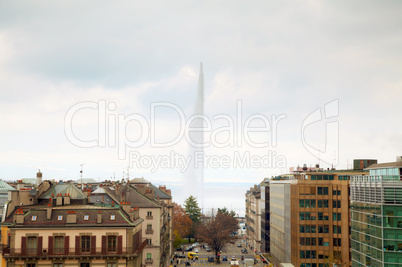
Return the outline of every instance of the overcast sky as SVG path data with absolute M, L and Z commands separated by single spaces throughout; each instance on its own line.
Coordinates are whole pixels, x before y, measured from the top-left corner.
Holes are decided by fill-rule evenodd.
M 129 165 L 131 177 L 143 177 L 156 184 L 165 184 L 175 190 L 187 178 L 178 165 L 145 166 L 145 162 L 133 164 L 133 156 L 151 159 L 166 157 L 172 159 L 171 154 L 186 157 L 191 150 L 184 136 L 175 143 L 163 148 L 155 148 L 148 139 L 143 142 L 127 142 L 139 140 L 149 133 L 151 128 L 142 128 L 139 119 L 153 125 L 157 142 L 170 142 L 180 135 L 180 109 L 187 120 L 195 109 L 199 68 L 202 61 L 205 75 L 204 112 L 211 120 L 211 129 L 218 129 L 229 124 L 226 119 L 214 120 L 214 116 L 225 114 L 241 127 L 214 135 L 207 131 L 204 139 L 224 143 L 234 135 L 234 139 L 225 146 L 209 145 L 204 150 L 206 156 L 229 160 L 229 166 L 209 164 L 204 171 L 206 183 L 237 184 L 241 195 L 250 186 L 266 177 L 288 172 L 288 168 L 302 164 L 344 168 L 355 158 L 374 158 L 382 162 L 394 161 L 396 155 L 402 155 L 402 89 L 402 1 L 118 1 L 0 1 L 0 179 L 34 177 L 39 168 L 47 179 L 79 179 L 80 164 L 84 164 L 84 177 L 99 179 L 121 178 Z M 265 157 L 274 162 L 262 167 L 253 165 L 242 168 L 234 166 L 237 156 L 244 157 L 248 154 L 259 159 Z M 245 121 L 251 116 L 250 126 L 263 127 L 259 133 L 250 133 L 248 143 L 241 136 Z M 151 124 L 151 103 L 156 103 L 155 122 Z M 178 203 L 188 196 L 177 190 Z M 77 146 L 78 139 L 91 147 Z M 242 208 L 244 203 L 242 199 L 233 208 Z M 70 129 L 77 140 L 67 136 Z M 242 122 L 238 124 L 240 105 Z M 266 145 L 256 148 L 255 143 Z M 281 118 L 276 124 L 273 118 Z

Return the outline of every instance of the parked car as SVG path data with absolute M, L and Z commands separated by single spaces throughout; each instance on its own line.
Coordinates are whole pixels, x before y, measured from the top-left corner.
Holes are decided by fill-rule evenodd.
M 242 248 L 241 253 L 247 254 L 248 253 L 246 248 Z
M 199 253 L 199 249 L 197 248 L 195 249 L 194 250 L 195 253 Z
M 228 260 L 227 256 L 223 256 L 222 259 L 222 261 L 228 261 Z
M 180 247 L 175 250 L 177 251 L 183 251 L 183 247 Z
M 190 260 L 194 259 L 198 260 L 199 257 L 197 253 L 193 252 L 188 252 L 188 255 L 187 255 Z
M 206 247 L 206 251 L 209 252 L 211 252 L 212 251 L 210 247 L 208 247 L 210 246 Z
M 214 262 L 214 257 L 210 256 L 208 258 L 208 262 Z
M 189 246 L 185 248 L 185 251 L 192 251 L 193 249 L 193 247 L 191 246 Z
M 181 254 L 176 254 L 175 253 L 174 258 L 186 258 L 186 256 L 185 255 L 180 253 Z
M 197 242 L 195 243 L 193 243 L 192 246 L 195 247 L 199 246 L 199 243 Z
M 237 247 L 242 247 L 242 245 L 243 244 L 239 243 L 238 242 Z

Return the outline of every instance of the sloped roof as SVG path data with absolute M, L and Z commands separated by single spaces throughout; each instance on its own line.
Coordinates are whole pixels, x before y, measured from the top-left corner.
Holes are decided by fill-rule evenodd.
M 135 178 L 131 180 L 130 179 L 130 183 L 137 184 L 150 184 L 150 182 L 143 178 Z
M 95 183 L 99 183 L 99 182 L 92 178 L 85 178 L 81 179 L 82 178 L 75 180 L 75 183 L 80 183 L 78 184 L 84 183 L 84 184 L 88 183 L 91 184 Z
M 0 180 L 0 193 L 5 193 L 9 191 L 15 191 L 17 190 L 2 180 Z
M 131 203 L 131 207 L 148 208 L 160 208 L 161 206 L 154 201 L 156 200 L 153 200 L 149 199 L 141 194 L 135 189 L 131 187 L 126 185 L 127 186 L 123 186 L 119 187 L 120 190 L 124 190 L 126 197 L 126 201 Z M 116 191 L 111 191 L 110 188 L 106 188 L 107 193 L 116 199 L 120 199 L 120 195 L 119 197 L 115 192 Z
M 402 166 L 402 162 L 391 162 L 389 163 L 385 163 L 373 164 L 366 168 L 364 169 L 367 170 L 375 169 L 390 168 L 401 168 Z
M 120 208 L 106 207 L 102 207 L 90 205 L 72 205 L 68 206 L 53 207 L 50 220 L 47 219 L 47 208 L 35 208 L 24 214 L 24 225 L 16 225 L 13 227 L 42 227 L 46 226 L 51 227 L 84 227 L 82 226 L 91 227 L 126 227 L 140 224 L 143 220 L 139 218 L 132 222 L 129 219 L 122 211 Z M 67 216 L 71 210 L 73 211 L 77 218 L 76 223 L 67 223 Z M 6 222 L 13 222 L 13 213 L 7 218 Z M 98 224 L 97 219 L 98 214 L 101 214 L 102 218 L 102 223 Z M 84 220 L 84 215 L 88 215 L 88 219 Z M 33 216 L 37 216 L 35 220 L 32 219 Z M 113 220 L 110 215 L 115 215 Z
M 151 184 L 151 185 L 155 190 L 155 197 L 158 198 L 159 196 L 159 199 L 171 199 L 171 196 L 168 195 L 161 190 L 160 191 L 159 187 L 157 187 Z
M 103 187 L 98 187 L 94 192 L 93 190 L 92 194 L 105 194 L 106 193 L 105 189 L 101 188 Z
M 86 195 L 74 185 L 70 183 L 66 184 L 56 184 L 51 186 L 46 192 L 46 193 L 41 196 L 40 199 L 48 199 L 53 196 L 55 196 L 60 193 L 60 194 L 64 195 L 65 194 L 69 194 L 72 200 L 73 199 L 86 199 Z

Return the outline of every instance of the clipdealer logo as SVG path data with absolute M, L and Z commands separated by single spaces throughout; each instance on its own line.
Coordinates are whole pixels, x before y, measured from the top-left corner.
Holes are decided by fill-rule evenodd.
M 244 119 L 242 103 L 239 99 L 236 104 L 236 116 L 221 113 L 210 117 L 203 114 L 197 114 L 187 117 L 182 109 L 173 103 L 165 102 L 150 103 L 149 118 L 140 113 L 120 114 L 115 112 L 117 105 L 102 99 L 97 102 L 81 102 L 74 105 L 67 111 L 64 122 L 66 138 L 75 146 L 84 148 L 103 147 L 112 147 L 117 148 L 117 155 L 119 160 L 128 160 L 130 167 L 149 169 L 153 171 L 163 168 L 177 168 L 183 172 L 193 165 L 196 169 L 201 163 L 206 168 L 272 168 L 277 167 L 282 168 L 286 167 L 286 158 L 267 148 L 275 148 L 277 144 L 277 132 L 280 121 L 288 117 L 284 114 L 267 116 L 263 114 L 253 114 Z M 175 121 L 179 122 L 179 127 L 174 131 L 178 134 L 165 142 L 158 142 L 158 136 L 165 134 L 156 130 L 158 121 L 157 114 L 158 110 L 169 110 L 171 114 L 175 114 Z M 96 117 L 91 120 L 97 122 L 97 132 L 92 135 L 97 137 L 89 140 L 78 134 L 78 130 L 73 127 L 75 120 L 81 120 L 80 116 L 88 109 L 96 112 Z M 142 154 L 138 151 L 145 146 L 152 148 L 171 148 L 167 154 L 157 155 Z M 203 150 L 210 147 L 219 148 L 231 148 L 235 152 L 225 155 L 206 155 Z M 184 155 L 176 152 L 173 148 L 184 140 L 194 151 L 189 155 Z M 253 155 L 249 151 L 241 152 L 236 150 L 245 147 L 265 149 L 263 155 Z M 137 124 L 136 139 L 130 138 L 127 134 L 128 125 L 133 123 Z M 264 137 L 257 139 L 256 134 Z M 226 137 L 222 141 L 222 136 Z

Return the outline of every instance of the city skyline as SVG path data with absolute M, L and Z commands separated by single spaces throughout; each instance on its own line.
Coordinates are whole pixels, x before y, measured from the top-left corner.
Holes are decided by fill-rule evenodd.
M 190 142 L 187 137 L 190 118 L 195 109 L 200 62 L 203 62 L 205 123 L 211 126 L 202 137 L 206 143 L 200 156 L 204 163 L 205 207 L 210 207 L 228 195 L 225 207 L 239 209 L 240 201 L 233 192 L 242 193 L 265 178 L 289 172 L 289 167 L 320 165 L 324 168 L 346 169 L 355 158 L 372 158 L 382 162 L 391 162 L 402 152 L 402 128 L 399 117 L 402 109 L 397 100 L 402 96 L 401 56 L 402 31 L 401 2 L 372 1 L 368 4 L 345 1 L 325 3 L 319 1 L 273 2 L 261 2 L 254 4 L 225 2 L 205 3 L 159 2 L 157 7 L 151 3 L 129 2 L 116 3 L 98 2 L 42 1 L 43 8 L 39 8 L 36 2 L 28 1 L 23 5 L 17 2 L 0 3 L 0 109 L 2 121 L 0 136 L 0 179 L 11 180 L 33 177 L 39 168 L 43 172 L 44 178 L 60 180 L 79 180 L 82 163 L 84 177 L 98 180 L 127 178 L 143 177 L 153 183 L 168 186 L 179 203 L 189 196 L 184 188 L 188 166 Z M 233 190 L 218 195 L 229 187 Z

